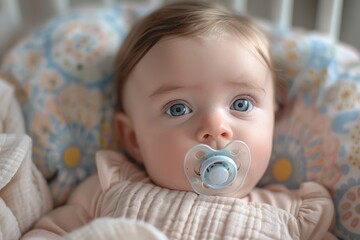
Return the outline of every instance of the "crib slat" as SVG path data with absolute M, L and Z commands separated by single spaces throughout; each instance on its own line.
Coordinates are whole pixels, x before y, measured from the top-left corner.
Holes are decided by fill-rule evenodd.
M 286 29 L 291 27 L 292 23 L 293 7 L 293 0 L 273 0 L 273 2 L 271 6 L 271 19 L 278 27 Z
M 22 25 L 23 21 L 20 10 L 18 0 L 0 0 L 0 60 L 4 54 L 14 42 L 20 34 L 23 26 Z
M 106 6 L 110 6 L 110 5 L 114 4 L 115 1 L 113 0 L 102 0 L 102 1 Z
M 244 14 L 247 12 L 247 6 L 248 0 L 233 0 L 233 4 L 232 2 L 233 8 L 237 13 Z
M 343 0 L 319 0 L 319 4 L 317 9 L 316 28 L 318 30 L 329 35 L 333 40 L 337 40 L 339 38 L 339 34 L 341 22 L 343 2 Z
M 21 26 L 22 20 L 19 8 L 18 1 L 16 0 L 1 0 L 1 5 L 2 15 L 5 16 L 5 14 L 7 18 L 10 19 L 11 23 L 17 26 Z
M 66 13 L 70 8 L 70 1 L 68 0 L 52 0 L 52 6 L 56 14 L 59 15 Z

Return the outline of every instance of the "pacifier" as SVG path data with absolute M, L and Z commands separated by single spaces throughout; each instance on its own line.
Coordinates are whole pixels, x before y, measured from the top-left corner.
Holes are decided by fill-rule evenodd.
M 235 140 L 226 145 L 226 147 L 220 150 L 215 150 L 204 144 L 200 144 L 193 147 L 186 153 L 184 164 L 184 168 L 187 178 L 196 193 L 206 195 L 219 195 L 232 193 L 240 189 L 247 175 L 251 161 L 251 156 L 249 148 L 243 141 Z

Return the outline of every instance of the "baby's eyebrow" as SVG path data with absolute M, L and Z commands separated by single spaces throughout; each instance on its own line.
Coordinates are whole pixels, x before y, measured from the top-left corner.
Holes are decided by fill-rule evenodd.
M 174 91 L 185 88 L 184 86 L 174 85 L 163 85 L 161 86 L 154 91 L 154 92 L 149 95 L 149 97 L 153 97 L 165 94 L 166 93 Z
M 240 82 L 235 80 L 236 81 L 229 81 L 228 84 L 233 87 L 246 89 L 258 91 L 263 93 L 266 94 L 266 90 L 262 87 L 250 81 L 244 81 Z M 148 96 L 151 98 L 158 96 L 163 95 L 167 93 L 186 88 L 186 86 L 176 85 L 166 84 L 168 85 L 163 85 L 158 88 Z
M 251 81 L 244 81 L 240 82 L 236 81 L 229 81 L 228 84 L 233 87 L 240 88 L 248 89 L 262 92 L 262 93 L 266 94 L 266 90 L 262 87 L 257 84 L 256 84 Z

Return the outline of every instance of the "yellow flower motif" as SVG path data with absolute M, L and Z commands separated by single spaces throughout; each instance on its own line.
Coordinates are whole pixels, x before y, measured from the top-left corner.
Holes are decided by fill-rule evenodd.
M 70 146 L 64 151 L 63 158 L 64 163 L 69 167 L 73 168 L 77 166 L 81 159 L 81 150 L 76 146 Z
M 292 175 L 293 171 L 292 164 L 290 160 L 286 158 L 281 158 L 277 160 L 276 161 L 272 167 L 272 174 L 274 178 L 278 181 L 283 182 L 287 181 Z

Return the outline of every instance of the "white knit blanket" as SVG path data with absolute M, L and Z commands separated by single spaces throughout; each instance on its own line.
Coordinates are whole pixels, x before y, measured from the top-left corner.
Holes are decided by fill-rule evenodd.
M 31 139 L 24 134 L 24 128 L 23 119 L 18 105 L 14 97 L 14 92 L 12 87 L 0 80 L 0 240 L 6 240 L 19 239 L 22 234 L 27 231 L 40 216 L 45 212 L 51 209 L 52 205 L 50 194 L 46 186 L 44 179 L 31 161 Z

